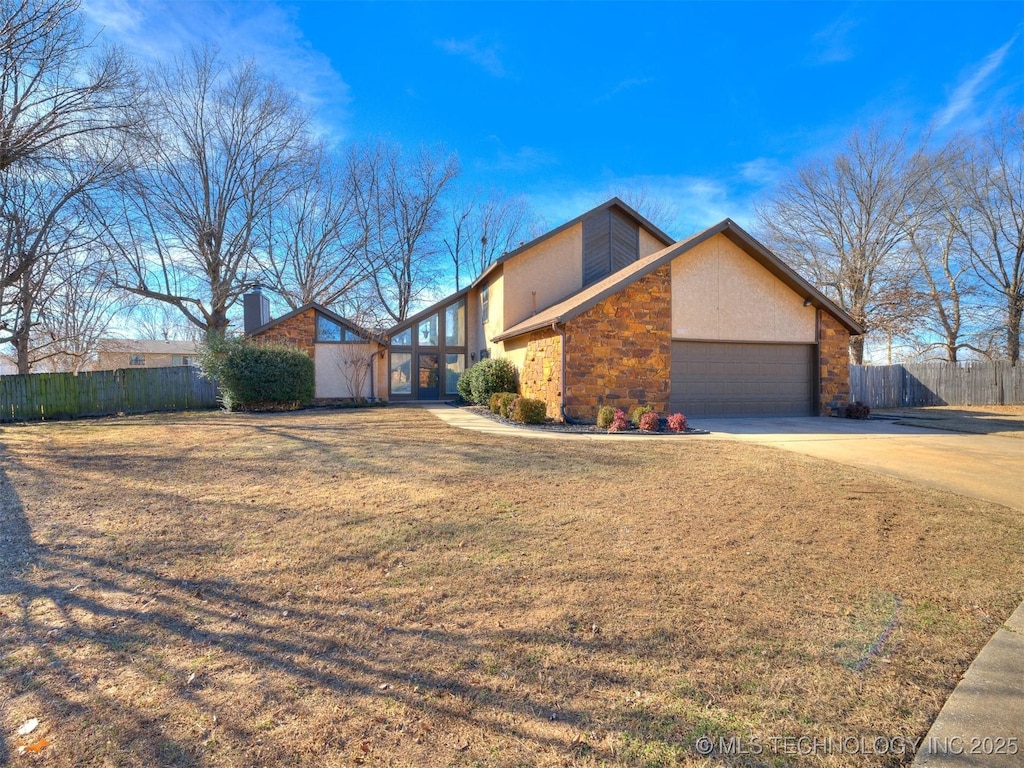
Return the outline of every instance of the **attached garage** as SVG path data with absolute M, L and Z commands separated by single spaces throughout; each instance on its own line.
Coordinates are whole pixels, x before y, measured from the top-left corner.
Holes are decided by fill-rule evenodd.
M 673 341 L 671 355 L 670 411 L 682 411 L 689 417 L 736 417 L 807 416 L 817 414 L 815 368 L 816 344 Z

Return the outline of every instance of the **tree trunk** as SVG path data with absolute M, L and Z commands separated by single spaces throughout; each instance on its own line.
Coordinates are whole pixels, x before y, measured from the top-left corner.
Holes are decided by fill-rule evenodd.
M 850 338 L 849 348 L 849 352 L 852 364 L 859 365 L 863 365 L 864 347 L 864 336 L 854 336 Z
M 1020 358 L 1020 342 L 1022 315 L 1024 311 L 1024 303 L 1018 296 L 1014 296 L 1009 299 L 1007 326 L 1007 352 L 1011 365 L 1016 366 Z

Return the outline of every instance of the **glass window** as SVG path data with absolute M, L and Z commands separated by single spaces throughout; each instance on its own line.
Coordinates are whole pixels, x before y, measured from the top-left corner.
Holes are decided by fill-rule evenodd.
M 466 303 L 464 298 L 449 306 L 445 310 L 445 341 L 446 345 L 454 347 L 460 347 L 465 345 L 465 315 Z
M 446 354 L 445 389 L 447 394 L 457 394 L 457 383 L 460 376 L 465 371 L 465 355 L 461 353 L 457 354 Z
M 489 286 L 485 285 L 482 289 L 480 294 L 481 306 L 481 322 L 486 323 L 489 319 Z
M 419 322 L 418 341 L 420 346 L 438 346 L 438 317 L 436 314 Z
M 396 353 L 392 352 L 390 356 L 390 371 L 391 393 L 394 395 L 408 395 L 412 393 L 411 384 L 411 369 L 412 357 L 411 353 Z
M 189 366 L 193 365 L 193 358 L 186 356 L 172 355 L 172 366 Z
M 392 336 L 390 342 L 391 346 L 412 346 L 412 332 L 411 328 L 407 328 Z
M 356 343 L 365 342 L 364 338 L 354 331 L 346 327 L 343 332 L 343 341 L 350 343 Z
M 342 338 L 342 326 L 326 317 L 318 314 L 317 317 L 316 340 L 322 342 L 340 342 Z
M 133 366 L 145 366 L 145 355 L 135 355 L 130 355 L 129 365 Z

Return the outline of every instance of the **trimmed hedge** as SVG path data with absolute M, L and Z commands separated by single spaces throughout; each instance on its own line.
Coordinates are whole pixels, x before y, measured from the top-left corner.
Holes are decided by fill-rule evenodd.
M 224 406 L 228 410 L 292 410 L 308 404 L 315 395 L 315 372 L 313 360 L 305 353 L 293 347 L 277 344 L 254 343 L 238 337 L 209 339 L 200 355 L 200 364 L 205 375 L 218 381 Z
M 547 410 L 545 402 L 541 400 L 522 397 L 518 397 L 513 403 L 509 415 L 510 419 L 517 422 L 531 424 L 541 423 L 545 422 Z
M 616 409 L 609 405 L 604 405 L 599 408 L 596 424 L 599 428 L 608 429 L 611 425 L 614 419 Z
M 488 358 L 480 361 L 463 373 L 458 380 L 457 387 L 460 396 L 464 401 L 479 405 L 488 406 L 491 395 L 495 393 L 508 392 L 513 392 L 517 391 L 516 371 L 511 362 L 505 359 L 496 359 Z

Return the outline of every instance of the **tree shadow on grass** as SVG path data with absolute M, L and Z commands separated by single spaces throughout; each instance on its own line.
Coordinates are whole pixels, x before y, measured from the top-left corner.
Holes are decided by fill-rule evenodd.
M 57 764 L 82 764 L 112 756 L 120 764 L 175 766 L 211 765 L 255 760 L 315 765 L 319 757 L 300 758 L 304 736 L 287 739 L 272 722 L 308 697 L 326 696 L 350 708 L 342 720 L 321 722 L 323 749 L 373 749 L 418 718 L 509 743 L 520 741 L 573 758 L 585 752 L 595 759 L 614 759 L 579 736 L 600 718 L 593 711 L 568 705 L 555 683 L 524 692 L 514 678 L 525 674 L 556 675 L 536 659 L 501 661 L 495 653 L 572 654 L 606 662 L 587 665 L 613 670 L 621 649 L 610 640 L 575 627 L 524 629 L 465 627 L 430 622 L 426 616 L 396 618 L 384 603 L 345 589 L 306 600 L 264 589 L 273 582 L 273 565 L 255 587 L 229 575 L 195 576 L 161 558 L 226 559 L 218 544 L 198 537 L 184 548 L 155 541 L 144 551 L 107 540 L 86 522 L 36 536 L 9 477 L 0 469 L 2 645 L 6 663 L 0 671 L 0 697 L 10 702 L 12 719 L 38 716 L 43 724 L 32 738 L 46 737 Z M 424 751 L 440 750 L 469 758 L 480 745 L 446 743 L 448 735 L 424 728 L 417 736 Z M 586 685 L 628 691 L 637 683 L 612 671 L 595 672 Z M 22 741 L 8 728 L 0 732 L 0 765 L 10 764 Z M 479 521 L 466 521 L 454 531 L 449 524 L 433 533 L 457 541 L 475 534 Z M 370 551 L 340 552 L 354 567 L 376 556 Z M 361 709 L 360 728 L 347 730 L 343 721 Z M 0 456 L 7 467 L 13 459 L 0 446 Z M 242 710 L 224 715 L 233 699 Z M 508 685 L 501 683 L 509 662 Z

